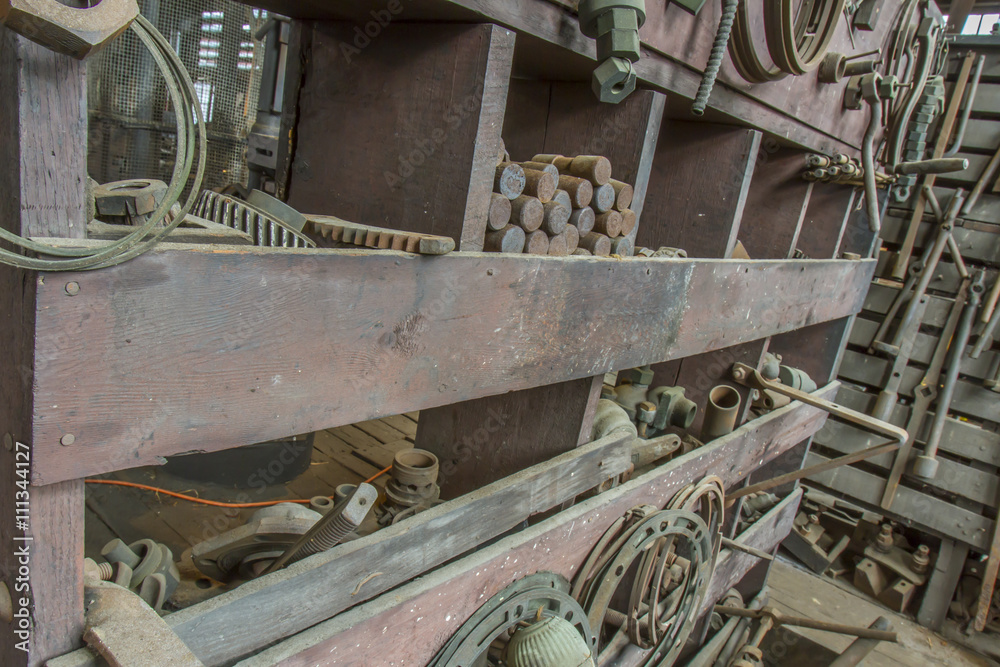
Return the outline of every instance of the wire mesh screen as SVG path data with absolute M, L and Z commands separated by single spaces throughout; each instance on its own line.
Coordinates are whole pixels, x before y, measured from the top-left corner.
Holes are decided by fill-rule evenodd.
M 248 132 L 255 119 L 264 45 L 253 37 L 266 19 L 266 13 L 229 0 L 138 0 L 141 11 L 171 43 L 191 75 L 204 113 L 209 141 L 204 187 L 209 188 L 247 182 L 246 149 Z M 88 166 L 91 177 L 101 183 L 132 178 L 156 178 L 168 182 L 174 165 L 176 134 L 173 109 L 161 73 L 133 32 L 127 31 L 88 63 L 88 100 L 90 119 Z

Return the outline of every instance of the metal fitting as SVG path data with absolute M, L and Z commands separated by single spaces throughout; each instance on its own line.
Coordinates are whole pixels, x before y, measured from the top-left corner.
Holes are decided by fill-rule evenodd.
M 670 426 L 686 429 L 690 427 L 694 420 L 697 413 L 697 404 L 686 397 L 684 387 L 658 387 L 652 391 L 652 397 L 656 403 L 654 425 L 659 430 L 663 430 Z
M 13 31 L 51 50 L 79 59 L 83 59 L 101 49 L 129 26 L 140 12 L 136 0 L 103 0 L 85 8 L 76 8 L 55 0 L 0 0 L 0 22 Z
M 879 534 L 876 537 L 874 541 L 874 546 L 876 550 L 882 553 L 888 553 L 894 545 L 894 538 L 892 526 L 888 522 L 881 525 Z
M 127 546 L 119 539 L 114 539 L 106 544 L 101 553 L 107 562 L 98 564 L 98 575 L 101 580 L 113 581 L 135 592 L 156 611 L 160 611 L 164 603 L 176 589 L 180 582 L 179 570 L 174 562 L 172 551 L 164 545 L 149 539 L 140 540 Z
M 132 179 L 103 184 L 95 186 L 93 192 L 98 215 L 103 217 L 120 218 L 135 218 L 153 213 L 166 194 L 168 187 L 166 183 L 153 179 Z
M 915 552 L 912 554 L 911 567 L 912 571 L 918 574 L 922 574 L 927 571 L 930 563 L 930 548 L 926 545 L 919 545 Z
M 632 93 L 636 86 L 636 77 L 632 64 L 640 60 L 641 54 L 638 30 L 645 22 L 645 0 L 581 0 L 578 9 L 580 28 L 583 34 L 597 41 L 597 58 L 600 64 L 594 71 L 592 85 L 595 94 L 602 103 L 618 103 Z
M 630 95 L 636 89 L 636 76 L 630 61 L 621 58 L 613 57 L 601 63 L 594 71 L 592 79 L 592 89 L 600 102 L 617 104 Z

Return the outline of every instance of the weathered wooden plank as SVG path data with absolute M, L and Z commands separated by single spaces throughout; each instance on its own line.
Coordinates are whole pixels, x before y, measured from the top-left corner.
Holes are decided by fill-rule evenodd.
M 259 667 L 272 664 L 297 665 L 326 664 L 334 647 L 340 664 L 385 664 L 403 657 L 417 656 L 422 665 L 483 602 L 514 580 L 537 571 L 553 571 L 571 579 L 592 546 L 612 522 L 631 507 L 646 503 L 663 506 L 678 490 L 710 473 L 722 476 L 727 488 L 740 480 L 748 468 L 772 458 L 815 432 L 826 418 L 821 411 L 795 403 L 749 423 L 729 435 L 612 490 L 570 508 L 376 600 L 316 626 L 244 662 L 240 667 Z M 210 619 L 196 607 L 167 617 L 168 622 L 204 661 L 201 644 L 189 634 L 196 618 Z M 831 397 L 839 386 L 835 383 L 819 391 L 823 397 Z M 171 620 L 182 614 L 191 620 L 180 627 Z M 229 637 L 236 629 L 229 623 L 219 630 Z M 212 643 L 223 643 L 225 638 L 212 637 Z M 350 632 L 351 641 L 342 641 L 345 632 Z M 315 557 L 302 562 L 306 565 L 322 557 Z M 291 604 L 293 595 L 282 596 Z M 241 588 L 221 598 L 240 593 Z
M 726 57 L 710 103 L 728 119 L 749 124 L 794 143 L 827 153 L 858 148 L 867 122 L 864 114 L 842 111 L 842 91 L 836 86 L 817 86 L 814 76 L 788 77 L 780 81 L 759 85 L 749 85 L 738 75 Z M 507 27 L 525 36 L 524 45 L 532 48 L 519 58 L 526 73 L 537 78 L 586 81 L 594 66 L 595 44 L 580 33 L 573 3 L 557 3 L 541 0 L 427 0 L 414 4 L 401 3 L 391 21 L 436 21 L 493 22 Z M 643 58 L 634 66 L 641 85 L 682 98 L 693 99 L 709 54 L 722 7 L 707 5 L 694 17 L 672 3 L 647 5 L 647 22 L 639 33 L 643 43 Z M 252 3 L 296 18 L 319 18 L 355 21 L 360 32 L 373 20 L 373 12 L 386 11 L 385 0 L 356 0 L 350 3 L 312 0 L 256 0 Z M 845 23 L 839 24 L 829 50 L 848 53 L 879 48 L 892 22 L 882 21 L 876 32 L 856 32 L 853 47 Z M 380 30 L 372 30 L 379 39 Z
M 630 440 L 619 434 L 602 439 L 528 469 L 402 522 L 308 559 L 276 573 L 248 583 L 220 597 L 169 616 L 168 623 L 206 664 L 220 664 L 251 652 L 389 590 L 517 526 L 528 517 L 551 508 L 626 470 L 630 464 Z M 233 619 L 244 618 L 255 609 L 266 609 L 274 622 L 266 629 L 252 625 L 233 623 Z M 364 580 L 378 570 L 380 576 Z
M 807 208 L 801 231 L 798 237 L 796 247 L 807 257 L 818 259 L 835 257 L 856 197 L 855 189 L 836 184 L 824 183 L 816 183 Z
M 960 379 L 956 383 L 954 398 L 951 407 L 951 412 L 962 414 L 988 421 L 998 421 L 997 395 L 980 384 Z M 876 388 L 883 386 L 891 365 L 887 360 L 880 357 L 865 354 L 849 349 L 844 354 L 844 361 L 840 369 L 840 377 L 853 382 Z M 925 371 L 909 365 L 904 371 L 898 394 L 912 399 L 914 388 L 920 383 Z
M 378 39 L 367 39 L 363 50 L 352 45 L 356 37 L 353 23 L 316 23 L 299 103 L 296 147 L 289 191 L 289 204 L 309 213 L 327 213 L 365 224 L 454 237 L 462 250 L 482 250 L 514 48 L 514 33 L 495 25 L 385 25 Z
M 754 130 L 703 123 L 672 121 L 662 127 L 650 178 L 650 185 L 644 207 L 646 220 L 636 235 L 636 244 L 654 249 L 662 246 L 683 247 L 690 257 L 729 257 L 736 243 L 760 145 L 761 133 Z M 716 235 L 719 226 L 724 226 L 729 235 L 719 239 Z
M 600 395 L 601 380 L 589 377 L 492 396 L 422 411 L 416 440 L 417 446 L 435 453 L 440 461 L 439 483 L 443 498 L 455 498 L 509 475 L 568 451 L 591 439 L 592 414 L 588 413 Z
M 993 522 L 979 514 L 962 509 L 948 502 L 903 486 L 898 488 L 891 510 L 881 510 L 879 506 L 885 481 L 878 476 L 851 466 L 844 466 L 810 477 L 809 482 L 846 496 L 853 502 L 910 526 L 916 527 L 936 535 L 947 537 L 966 544 L 981 552 L 988 548 Z M 811 451 L 806 458 L 806 466 L 824 463 L 830 459 Z
M 431 259 L 391 252 L 312 251 L 190 247 L 175 251 L 164 246 L 113 269 L 38 277 L 34 436 L 36 449 L 33 473 L 38 484 L 157 462 L 159 457 L 197 449 L 212 451 L 429 407 L 701 353 L 848 315 L 860 307 L 873 262 L 764 261 L 562 258 L 463 253 Z M 69 432 L 76 440 L 70 449 L 58 443 Z M 81 286 L 72 297 L 63 288 L 72 280 Z M 718 308 L 688 307 L 714 301 Z
M 802 179 L 801 174 L 805 165 L 805 153 L 798 150 L 780 147 L 772 137 L 763 139 L 749 189 L 747 201 L 740 224 L 739 237 L 750 257 L 758 259 L 773 259 L 790 257 L 795 247 L 809 203 L 813 186 Z
M 82 561 L 84 545 L 84 494 L 82 480 L 42 487 L 25 488 L 23 480 L 35 446 L 31 428 L 33 374 L 39 370 L 33 354 L 35 284 L 32 275 L 0 264 L 0 400 L 0 474 L 0 542 L 0 597 L 9 594 L 9 610 L 16 618 L 1 621 L 0 664 L 12 667 L 41 665 L 49 658 L 80 646 L 83 627 Z M 25 236 L 84 236 L 86 219 L 85 193 L 87 127 L 85 97 L 85 64 L 54 53 L 0 26 L 0 89 L 5 93 L 0 102 L 0 159 L 5 166 L 0 175 L 0 227 Z

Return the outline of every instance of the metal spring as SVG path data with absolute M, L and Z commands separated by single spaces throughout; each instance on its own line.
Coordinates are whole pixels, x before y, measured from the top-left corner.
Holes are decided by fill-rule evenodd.
M 700 116 L 704 114 L 727 48 L 737 9 L 739 4 L 739 0 L 726 0 L 723 9 L 715 39 L 707 66 L 704 72 L 691 110 L 694 115 Z
M 305 544 L 293 557 L 293 562 L 314 554 L 329 550 L 338 545 L 345 536 L 359 527 L 341 514 L 331 521 L 328 525 Z

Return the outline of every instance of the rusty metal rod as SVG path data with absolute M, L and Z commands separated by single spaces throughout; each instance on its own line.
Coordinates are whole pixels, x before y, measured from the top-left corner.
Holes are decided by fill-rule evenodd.
M 830 665 L 830 667 L 855 667 L 863 661 L 877 646 L 881 640 L 873 638 L 865 638 L 859 637 L 848 646 Z M 885 617 L 879 616 L 868 628 L 872 630 L 883 631 L 891 631 L 891 625 Z
M 774 557 L 768 553 L 726 537 L 721 537 L 721 545 L 732 550 L 739 551 L 756 557 L 763 560 L 773 561 Z
M 754 610 L 716 605 L 713 610 L 721 614 L 755 619 L 762 618 L 771 618 L 776 626 L 788 626 L 799 627 L 855 636 L 860 638 L 875 639 L 882 641 L 897 642 L 898 638 L 897 633 L 878 629 L 854 626 L 794 616 L 787 616 L 774 607 L 767 606 L 759 610 Z

